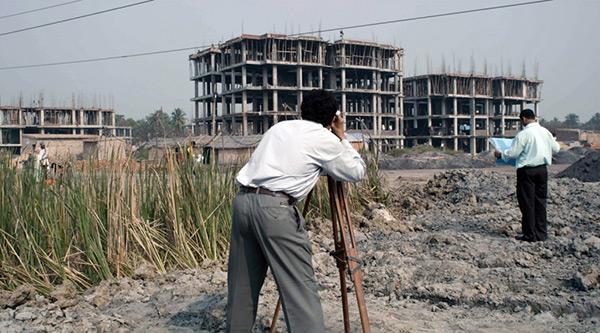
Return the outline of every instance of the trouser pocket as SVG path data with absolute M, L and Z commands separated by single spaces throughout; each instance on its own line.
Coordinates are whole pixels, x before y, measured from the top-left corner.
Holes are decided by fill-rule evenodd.
M 305 222 L 304 218 L 301 214 L 297 206 L 295 205 L 293 205 L 294 214 L 296 218 L 297 226 L 297 230 L 299 231 L 303 231 L 305 226 Z

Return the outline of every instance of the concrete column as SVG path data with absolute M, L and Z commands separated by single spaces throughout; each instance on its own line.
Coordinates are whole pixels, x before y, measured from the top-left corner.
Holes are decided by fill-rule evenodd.
M 396 136 L 400 136 L 402 132 L 401 129 L 401 125 L 402 121 L 401 120 L 402 114 L 401 107 L 399 103 L 399 97 L 396 95 L 394 98 L 394 104 L 395 124 L 395 129 L 396 133 L 395 134 Z
M 296 81 L 297 87 L 298 89 L 302 89 L 303 85 L 303 79 L 302 81 L 303 75 L 303 70 L 302 66 L 298 66 L 297 69 L 297 74 L 296 72 L 297 79 L 297 83 Z
M 373 71 L 371 77 L 371 89 L 375 91 L 377 90 L 377 75 L 375 71 Z
M 372 120 L 373 126 L 373 134 L 377 135 L 381 130 L 378 121 L 377 113 L 379 112 L 378 108 L 378 104 L 377 97 L 374 93 L 372 96 L 371 106 L 372 104 L 372 111 L 371 109 L 372 114 L 373 122 Z
M 247 92 L 244 90 L 242 93 L 242 135 L 246 136 L 247 134 L 248 136 L 248 131 L 247 106 Z
M 232 91 L 236 89 L 236 85 L 235 84 L 236 80 L 236 76 L 235 71 L 233 68 L 231 71 L 230 78 L 231 82 L 231 86 L 230 90 L 232 90 Z
M 330 71 L 329 76 L 330 84 L 330 88 L 335 90 L 337 89 L 336 82 L 336 74 L 334 70 Z
M 266 66 L 263 66 L 262 71 L 262 75 L 263 81 L 262 83 L 263 87 L 267 87 L 268 85 L 268 74 Z
M 457 108 L 458 106 L 457 99 L 458 98 L 454 97 L 452 98 L 453 102 L 453 129 L 454 137 L 453 135 L 454 141 L 454 151 L 458 151 L 458 112 Z M 456 92 L 456 79 L 454 79 L 454 88 L 453 88 Z
M 341 69 L 341 90 L 345 90 L 346 88 L 346 71 L 345 69 Z
M 500 123 L 501 129 L 501 136 L 505 136 L 505 117 L 506 109 L 505 100 L 503 99 L 502 98 L 500 107 L 501 109 L 501 125 Z
M 226 80 L 226 76 L 224 72 L 222 72 L 221 75 L 221 94 L 223 94 L 228 90 L 227 87 Z
M 476 121 L 475 119 L 476 109 L 475 99 L 471 97 L 471 117 L 470 121 L 471 131 L 470 135 L 471 147 L 471 154 L 474 155 L 476 154 Z
M 226 99 L 224 94 L 222 94 L 221 99 L 221 106 L 222 110 L 221 115 L 224 119 L 225 118 L 224 116 L 229 113 L 228 112 L 226 103 Z
M 539 118 L 539 115 L 538 102 L 534 102 L 534 112 L 537 118 L 538 116 Z
M 342 92 L 341 97 L 341 110 L 340 110 L 345 119 L 346 115 L 346 93 Z M 344 130 L 346 130 L 346 123 L 344 123 Z
M 210 56 L 210 70 L 211 72 L 216 70 L 215 54 L 213 52 Z
M 268 98 L 268 94 L 266 90 L 263 90 L 263 112 L 265 112 L 269 111 Z
M 244 64 L 245 63 L 247 59 L 247 55 L 246 44 L 244 41 L 242 41 L 241 46 L 241 60 Z
M 298 66 L 297 71 L 297 99 L 296 112 L 300 112 L 300 107 L 302 102 L 303 94 L 302 96 L 303 81 L 302 83 L 303 71 L 302 66 Z M 300 48 L 300 41 L 298 44 Z
M 247 85 L 247 70 L 246 66 L 242 66 L 241 73 L 241 84 L 243 89 L 245 89 Z
M 278 86 L 277 71 L 277 65 L 272 65 L 272 70 L 273 82 L 273 86 L 277 87 Z
M 231 97 L 231 102 L 229 103 L 230 107 L 231 123 L 231 134 L 233 135 L 237 135 L 236 128 L 236 116 L 235 118 L 236 110 L 236 103 L 235 98 L 236 98 L 235 94 L 232 94 Z
M 313 87 L 313 72 L 311 69 L 307 74 L 308 87 Z
M 273 90 L 272 98 L 273 100 L 273 111 L 279 112 L 278 99 L 278 92 L 277 90 Z
M 318 73 L 318 87 L 319 89 L 323 89 L 323 69 L 320 67 L 319 66 Z

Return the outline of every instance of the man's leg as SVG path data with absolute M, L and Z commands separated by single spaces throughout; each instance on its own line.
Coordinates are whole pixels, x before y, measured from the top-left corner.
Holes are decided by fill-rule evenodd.
M 535 187 L 531 177 L 527 168 L 519 168 L 517 171 L 517 197 L 520 210 L 522 214 L 522 231 L 523 235 L 526 239 L 531 241 L 535 240 L 535 209 L 534 205 L 535 199 Z
M 258 304 L 259 294 L 266 275 L 267 264 L 261 249 L 251 227 L 251 217 L 249 213 L 251 209 L 250 194 L 237 194 L 233 204 L 233 213 L 231 239 L 228 268 L 228 295 L 226 332 L 250 332 L 255 320 Z
M 260 219 L 255 225 L 260 244 L 275 278 L 281 297 L 288 331 L 292 333 L 303 332 L 317 333 L 324 332 L 324 321 L 312 264 L 312 256 L 310 242 L 306 232 L 303 227 L 304 221 L 295 207 L 288 205 L 286 199 L 262 195 L 258 196 L 260 208 L 255 211 Z
M 535 232 L 537 241 L 543 241 L 547 239 L 547 212 L 546 208 L 547 198 L 547 191 L 548 187 L 547 184 L 548 178 L 547 169 L 544 165 L 544 167 L 537 170 L 535 180 Z

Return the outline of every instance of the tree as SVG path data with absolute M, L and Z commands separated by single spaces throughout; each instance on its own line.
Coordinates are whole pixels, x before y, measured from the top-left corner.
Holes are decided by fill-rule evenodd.
M 549 130 L 549 131 L 554 132 L 558 129 L 560 128 L 564 128 L 565 127 L 564 123 L 560 121 L 556 116 L 552 120 L 548 121 L 542 118 L 540 121 L 540 125 L 541 125 Z
M 184 126 L 187 121 L 186 117 L 185 112 L 180 109 L 181 108 L 176 108 L 171 114 L 171 120 L 170 118 L 172 128 L 175 136 L 183 136 L 184 130 Z
M 565 116 L 565 118 L 564 125 L 569 128 L 578 128 L 580 124 L 579 116 L 577 114 L 571 113 Z
M 146 117 L 149 127 L 149 132 L 150 138 L 161 137 L 172 137 L 172 129 L 170 119 L 168 115 L 161 109 Z
M 585 129 L 594 130 L 600 130 L 600 113 L 595 113 L 583 126 Z
M 115 117 L 115 126 L 124 127 L 134 127 L 136 124 L 136 120 L 135 120 L 132 118 L 125 118 L 125 116 L 120 114 L 116 114 Z

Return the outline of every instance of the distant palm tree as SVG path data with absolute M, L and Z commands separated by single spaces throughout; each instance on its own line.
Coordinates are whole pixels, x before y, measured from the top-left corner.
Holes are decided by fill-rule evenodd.
M 183 128 L 187 120 L 185 112 L 180 109 L 181 108 L 176 108 L 171 114 L 171 123 L 176 135 L 178 136 L 182 136 L 183 134 Z

